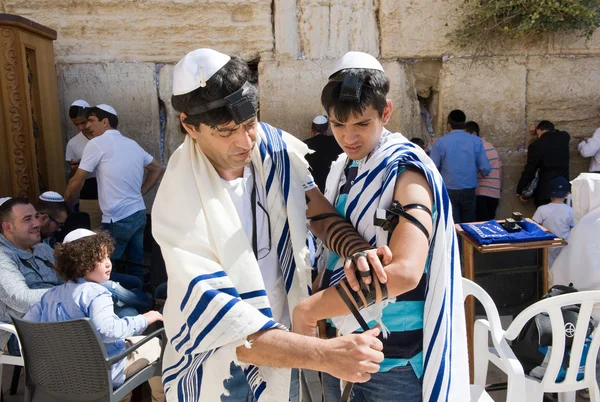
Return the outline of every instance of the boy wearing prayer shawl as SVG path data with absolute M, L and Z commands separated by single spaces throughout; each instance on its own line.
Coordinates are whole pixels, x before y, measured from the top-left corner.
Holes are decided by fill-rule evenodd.
M 367 264 L 361 253 L 354 254 L 351 259 L 358 263 L 358 275 L 348 260 L 332 252 L 325 253 L 326 268 L 322 275 L 321 287 L 326 289 L 299 303 L 293 313 L 293 331 L 312 335 L 319 320 L 332 318 L 332 325 L 342 334 L 362 332 L 361 327 L 381 325 L 385 359 L 368 382 L 353 385 L 351 402 L 382 401 L 462 401 L 469 392 L 468 360 L 460 266 L 449 197 L 440 175 L 431 160 L 420 147 L 410 142 L 399 133 L 392 133 L 385 129 L 393 110 L 392 102 L 386 98 L 390 83 L 380 63 L 372 56 L 359 52 L 349 52 L 338 60 L 321 96 L 322 104 L 329 117 L 333 134 L 344 152 L 333 165 L 327 180 L 325 196 L 373 247 L 388 245 L 393 256 L 383 275 L 368 275 Z M 340 399 L 340 382 L 326 374 L 326 401 Z M 359 285 L 357 277 L 368 280 L 368 286 Z M 385 284 L 380 283 L 380 278 L 388 278 Z M 374 224 L 374 217 L 383 227 Z
M 153 207 L 153 234 L 161 248 L 168 273 L 168 298 L 164 307 L 165 327 L 169 341 L 164 355 L 163 382 L 168 401 L 244 401 L 251 400 L 281 402 L 296 397 L 297 389 L 290 390 L 291 368 L 303 368 L 326 372 L 349 381 L 364 382 L 376 371 L 383 357 L 377 329 L 364 333 L 326 340 L 288 332 L 292 308 L 307 295 L 311 281 L 306 225 L 308 216 L 312 232 L 340 255 L 348 257 L 360 249 L 370 258 L 375 270 L 384 274 L 379 257 L 386 261 L 391 258 L 387 246 L 375 251 L 335 210 L 314 185 L 303 156 L 309 151 L 305 144 L 289 134 L 257 120 L 257 88 L 250 83 L 251 73 L 245 61 L 208 49 L 198 49 L 185 56 L 174 68 L 172 101 L 187 135 L 182 145 L 171 157 Z

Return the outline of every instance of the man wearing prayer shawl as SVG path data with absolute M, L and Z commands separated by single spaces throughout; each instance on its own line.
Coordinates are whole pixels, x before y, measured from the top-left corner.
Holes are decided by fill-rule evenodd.
M 353 385 L 351 402 L 382 401 L 468 401 L 469 387 L 467 345 L 459 257 L 449 197 L 440 175 L 432 161 L 423 150 L 398 133 L 392 133 L 385 129 L 393 110 L 392 102 L 387 97 L 390 83 L 380 63 L 372 56 L 359 52 L 349 52 L 338 60 L 321 96 L 322 104 L 329 117 L 333 134 L 344 152 L 333 165 L 327 180 L 325 196 L 373 247 L 388 245 L 393 255 L 391 262 L 384 267 L 386 283 L 381 285 L 374 274 L 370 286 L 358 286 L 356 273 L 347 260 L 332 252 L 325 253 L 326 267 L 322 275 L 321 287 L 326 289 L 299 303 L 293 313 L 293 330 L 305 334 L 313 334 L 318 320 L 333 318 L 329 324 L 343 334 L 360 332 L 362 327 L 381 325 L 385 359 L 369 381 Z M 339 400 L 340 381 L 325 374 L 326 401 Z M 364 277 L 366 262 L 358 252 L 352 258 L 359 267 L 360 278 Z M 378 223 L 393 223 L 385 228 L 375 224 L 375 216 Z
M 291 368 L 303 368 L 326 372 L 349 381 L 363 382 L 380 369 L 382 343 L 376 338 L 380 329 L 329 340 L 289 333 L 291 310 L 299 301 L 308 296 L 311 277 L 306 244 L 308 215 L 311 229 L 326 245 L 345 258 L 362 249 L 371 260 L 375 271 L 383 274 L 382 263 L 392 259 L 388 248 L 374 249 L 340 216 L 314 185 L 303 157 L 308 148 L 293 136 L 256 119 L 257 89 L 252 83 L 250 71 L 245 61 L 208 49 L 198 49 L 185 56 L 174 68 L 172 104 L 178 113 L 187 137 L 170 159 L 153 207 L 153 234 L 161 248 L 168 272 L 168 297 L 164 310 L 164 323 L 168 339 L 163 364 L 163 383 L 168 401 L 287 401 L 290 394 Z

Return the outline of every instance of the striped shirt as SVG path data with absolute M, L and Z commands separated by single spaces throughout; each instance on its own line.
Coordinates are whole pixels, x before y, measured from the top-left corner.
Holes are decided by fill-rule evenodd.
M 488 159 L 492 168 L 490 174 L 485 178 L 478 174 L 478 186 L 476 189 L 476 196 L 485 196 L 500 199 L 501 197 L 502 173 L 502 164 L 497 151 L 494 146 L 485 139 L 482 138 L 483 145 Z

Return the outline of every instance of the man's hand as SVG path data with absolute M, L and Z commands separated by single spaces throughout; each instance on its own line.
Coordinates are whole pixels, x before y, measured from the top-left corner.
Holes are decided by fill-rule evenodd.
M 357 267 L 354 263 L 352 259 L 346 259 L 344 266 L 344 272 L 349 284 L 355 292 L 360 289 L 356 271 L 363 272 L 367 272 L 372 268 L 381 283 L 386 283 L 387 279 L 387 276 L 383 267 L 392 261 L 392 254 L 388 246 L 386 245 L 378 248 L 364 251 L 365 256 L 360 256 L 355 259 Z M 363 282 L 368 286 L 371 282 L 371 277 L 369 276 L 362 277 Z
M 317 320 L 312 319 L 310 316 L 310 311 L 306 309 L 305 303 L 300 302 L 296 306 L 293 311 L 292 316 L 292 326 L 291 330 L 296 333 L 307 336 L 316 336 Z
M 380 328 L 375 328 L 360 334 L 353 334 L 335 338 L 325 341 L 326 348 L 323 352 L 324 364 L 323 371 L 328 373 L 339 379 L 356 383 L 361 383 L 369 381 L 371 374 L 379 371 L 379 363 L 385 358 L 382 352 L 383 344 L 377 337 L 380 332 Z
M 522 204 L 527 204 L 529 200 L 530 199 L 525 198 L 520 194 L 518 194 L 519 199 Z

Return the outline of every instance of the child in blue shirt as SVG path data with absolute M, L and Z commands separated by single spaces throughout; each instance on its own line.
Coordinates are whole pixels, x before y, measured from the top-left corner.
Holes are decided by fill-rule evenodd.
M 40 302 L 32 306 L 25 316 L 26 320 L 41 322 L 56 322 L 88 317 L 102 338 L 109 357 L 117 355 L 127 348 L 127 342 L 134 343 L 143 337 L 134 336 L 142 333 L 150 324 L 162 320 L 162 315 L 156 311 L 150 311 L 144 314 L 121 318 L 115 314 L 111 293 L 100 284 L 109 280 L 112 267 L 110 256 L 114 248 L 114 241 L 107 232 L 95 232 L 85 229 L 76 229 L 66 236 L 63 243 L 56 246 L 55 251 L 56 264 L 55 268 L 59 276 L 67 282 L 62 285 L 54 287 L 44 294 Z M 113 365 L 112 370 L 113 387 L 117 388 L 129 377 L 159 358 L 161 350 L 158 338 L 154 339 L 142 346 L 125 359 Z M 164 394 L 160 377 L 153 377 L 149 382 L 152 392 L 153 401 L 164 401 Z

